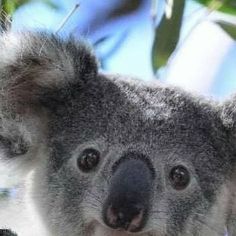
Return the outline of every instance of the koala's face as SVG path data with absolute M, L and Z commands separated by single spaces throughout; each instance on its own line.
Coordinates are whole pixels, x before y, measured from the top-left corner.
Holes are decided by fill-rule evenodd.
M 71 42 L 61 42 L 55 39 L 48 39 L 48 45 L 42 55 L 36 57 L 38 61 L 30 54 L 25 56 L 28 60 L 23 61 L 33 67 L 31 77 L 39 71 L 48 75 L 33 82 L 33 92 L 27 92 L 29 98 L 25 99 L 25 87 L 30 85 L 15 86 L 11 89 L 12 83 L 6 85 L 18 96 L 9 102 L 15 108 L 8 110 L 22 117 L 28 127 L 29 120 L 37 120 L 39 128 L 30 132 L 38 132 L 39 138 L 30 138 L 28 154 L 22 152 L 22 159 L 37 159 L 34 169 L 32 196 L 47 228 L 52 235 L 89 236 L 125 236 L 129 235 L 152 236 L 194 236 L 223 236 L 232 223 L 233 207 L 232 201 L 235 152 L 233 132 L 228 127 L 233 118 L 230 108 L 232 104 L 225 105 L 224 110 L 220 107 L 192 97 L 180 90 L 157 85 L 146 84 L 119 76 L 103 75 L 96 72 L 94 58 L 81 46 L 76 46 Z M 55 72 L 54 63 L 74 69 L 67 73 L 62 69 Z M 41 44 L 34 38 L 31 45 L 41 48 Z M 55 46 L 53 53 L 47 51 L 47 47 Z M 22 73 L 23 81 L 27 79 L 28 73 Z M 29 154 L 38 147 L 35 157 Z M 47 68 L 45 69 L 45 61 L 40 58 L 47 59 Z M 227 122 L 223 122 L 223 116 L 228 117 Z M 13 157 L 17 159 L 21 158 L 18 154 Z M 68 80 L 62 83 L 63 76 Z
M 112 235 L 122 236 L 132 232 L 144 235 L 224 235 L 226 224 L 225 216 L 228 210 L 227 181 L 232 173 L 233 152 L 222 124 L 213 108 L 206 104 L 200 104 L 179 91 L 173 89 L 148 86 L 127 80 L 113 79 L 103 76 L 99 76 L 88 83 L 83 89 L 74 91 L 72 99 L 58 107 L 49 125 L 49 151 L 45 165 L 39 165 L 36 171 L 34 191 L 40 207 L 47 210 L 42 217 L 55 235 L 85 235 L 89 236 Z

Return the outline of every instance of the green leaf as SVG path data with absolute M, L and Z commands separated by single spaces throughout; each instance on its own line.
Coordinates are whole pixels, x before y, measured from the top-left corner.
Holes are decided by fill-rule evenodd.
M 51 0 L 41 0 L 50 7 L 56 10 L 60 9 L 59 8 L 59 6 Z
M 223 12 L 227 14 L 236 15 L 236 0 L 194 0 L 197 2 L 204 5 L 210 9 L 215 9 L 219 11 Z
M 223 21 L 217 21 L 216 23 L 226 32 L 235 40 L 236 40 L 236 25 Z
M 30 0 L 2 0 L 2 8 L 4 12 L 8 15 L 12 15 L 15 11 L 15 10 L 26 3 L 30 2 Z
M 25 4 L 31 1 L 32 0 L 14 0 L 16 7 L 16 9 Z
M 2 0 L 2 9 L 6 15 L 12 15 L 16 8 L 16 3 L 15 1 L 7 0 Z
M 32 0 L 2 0 L 2 8 L 4 12 L 8 15 L 12 15 L 18 8 L 27 3 L 32 2 Z M 52 8 L 57 9 L 58 9 L 58 5 L 56 4 L 51 0 L 40 0 Z
M 155 36 L 152 49 L 152 67 L 155 74 L 161 67 L 165 66 L 169 58 L 172 54 L 176 48 L 179 40 L 180 33 L 185 4 L 185 0 L 175 0 L 173 2 L 172 15 L 170 19 L 167 18 L 165 13 L 164 13 L 160 23 L 156 28 L 155 31 Z

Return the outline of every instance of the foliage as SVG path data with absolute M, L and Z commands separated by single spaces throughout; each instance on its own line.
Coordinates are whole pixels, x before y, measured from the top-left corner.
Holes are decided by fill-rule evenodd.
M 2 0 L 2 9 L 7 15 L 11 15 L 21 6 L 27 3 L 32 2 L 32 0 Z M 53 1 L 49 0 L 40 0 L 43 2 L 53 8 L 57 8 L 57 5 L 54 4 Z
M 217 21 L 218 25 L 221 26 L 222 29 L 226 32 L 235 40 L 236 40 L 236 26 L 234 24 L 228 23 L 224 21 Z
M 198 2 L 205 5 L 206 6 L 210 9 L 214 9 L 214 8 L 218 11 L 231 15 L 236 16 L 236 1 L 234 0 L 200 0 L 196 1 Z M 236 25 L 229 23 L 225 21 L 222 20 L 220 21 L 215 22 L 218 23 L 225 32 L 229 34 L 232 38 L 236 40 Z
M 165 14 L 162 17 L 161 22 L 157 26 L 155 30 L 155 36 L 153 44 L 152 57 L 152 66 L 154 73 L 157 73 L 158 69 L 166 65 L 170 57 L 174 52 L 179 41 L 179 38 L 182 25 L 182 19 L 184 12 L 184 4 L 188 0 L 167 0 L 166 3 L 167 4 L 173 3 L 172 8 L 173 13 L 170 18 L 167 18 Z M 215 10 L 223 12 L 230 15 L 236 15 L 236 0 L 194 0 L 208 8 L 210 12 Z M 222 29 L 227 33 L 234 39 L 236 40 L 236 25 L 227 22 L 222 20 L 222 21 L 217 22 Z
M 154 72 L 165 65 L 171 55 L 176 48 L 177 46 L 180 34 L 181 27 L 185 4 L 185 0 L 178 0 L 173 2 L 173 5 L 171 10 L 172 12 L 170 17 L 168 17 L 167 13 L 163 14 L 163 16 L 160 23 L 159 24 L 155 29 L 155 36 L 152 51 L 152 63 Z
M 225 13 L 228 14 L 236 15 L 236 1 L 234 0 L 194 0 L 204 5 L 210 9 L 215 8 L 217 8 L 217 10 Z

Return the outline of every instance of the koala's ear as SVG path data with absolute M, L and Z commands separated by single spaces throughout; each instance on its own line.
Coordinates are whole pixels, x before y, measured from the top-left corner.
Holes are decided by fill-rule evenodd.
M 221 119 L 225 128 L 228 133 L 229 137 L 228 141 L 232 144 L 230 144 L 235 151 L 236 145 L 236 95 L 233 95 L 228 99 L 222 103 L 221 103 L 219 107 L 220 109 Z M 235 159 L 234 161 L 234 165 L 232 162 L 233 172 L 230 178 L 229 189 L 230 194 L 229 207 L 228 211 L 229 210 L 227 218 L 227 226 L 228 234 L 226 235 L 236 235 L 236 226 L 235 228 L 236 222 L 236 174 Z
M 67 40 L 63 40 L 57 36 L 45 33 L 20 33 L 16 34 L 12 33 L 4 34 L 0 39 L 0 78 L 1 94 L 2 98 L 11 110 L 13 110 L 18 113 L 23 113 L 36 106 L 38 108 L 45 103 L 47 94 L 52 94 L 56 91 L 63 90 L 69 92 L 69 87 L 79 83 L 83 83 L 91 78 L 96 76 L 97 72 L 97 64 L 94 56 L 83 42 L 77 42 L 71 38 Z M 57 100 L 59 98 L 57 92 Z
M 234 95 L 222 103 L 220 107 L 221 109 L 221 118 L 223 122 L 224 127 L 234 136 L 236 137 L 236 95 Z
M 43 143 L 44 135 L 47 131 L 46 123 L 52 107 L 67 98 L 72 88 L 81 86 L 89 80 L 97 77 L 97 64 L 96 59 L 84 42 L 77 42 L 71 38 L 64 40 L 54 35 L 46 33 L 6 33 L 0 36 L 0 159 L 7 159 L 7 163 L 15 163 L 16 168 L 12 169 L 11 174 L 17 169 L 21 171 L 26 170 L 35 163 L 34 156 L 37 156 L 37 149 Z

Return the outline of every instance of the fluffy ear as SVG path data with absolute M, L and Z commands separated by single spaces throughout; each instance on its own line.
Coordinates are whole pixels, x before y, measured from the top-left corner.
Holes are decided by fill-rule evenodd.
M 232 96 L 221 104 L 220 106 L 221 116 L 222 121 L 224 126 L 228 132 L 229 135 L 231 135 L 236 138 L 236 95 Z
M 236 96 L 232 96 L 231 98 L 223 102 L 222 107 L 222 111 L 221 115 L 223 122 L 223 123 L 227 129 L 233 130 L 235 128 L 236 122 Z
M 68 88 L 76 84 L 84 82 L 92 77 L 96 76 L 97 68 L 96 59 L 85 44 L 81 42 L 77 42 L 71 38 L 67 40 L 63 40 L 57 36 L 51 34 L 41 33 L 19 33 L 17 34 L 10 33 L 3 35 L 0 39 L 0 52 L 1 50 L 0 60 L 1 96 L 8 106 L 17 113 L 23 113 L 31 108 L 35 105 L 38 107 L 45 96 L 52 91 Z
M 27 166 L 29 161 L 34 162 L 33 157 L 37 151 L 38 145 L 43 143 L 43 135 L 46 131 L 46 125 L 48 117 L 48 108 L 55 105 L 55 101 L 60 102 L 69 94 L 72 87 L 81 86 L 89 80 L 97 76 L 97 64 L 96 59 L 89 48 L 82 42 L 77 42 L 72 38 L 64 40 L 55 35 L 44 33 L 7 33 L 0 36 L 0 159 L 10 159 L 16 163 L 19 162 L 20 170 L 24 169 L 22 166 Z
M 227 100 L 221 104 L 220 109 L 221 107 L 221 118 L 228 134 L 228 142 L 230 142 L 234 151 L 234 155 L 235 157 L 236 149 L 236 95 L 234 95 Z M 227 225 L 228 235 L 236 235 L 236 183 L 236 167 L 235 165 L 236 163 L 232 163 L 234 166 L 233 172 L 230 181 L 230 192 L 231 196 L 229 204 L 229 213 L 227 221 Z

